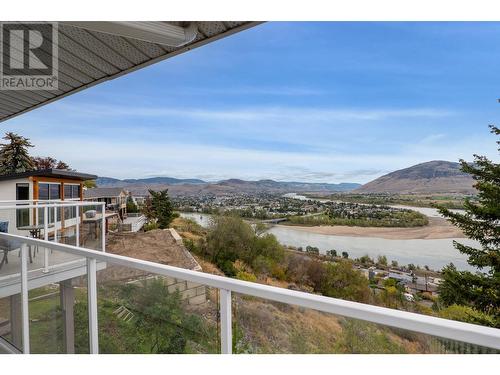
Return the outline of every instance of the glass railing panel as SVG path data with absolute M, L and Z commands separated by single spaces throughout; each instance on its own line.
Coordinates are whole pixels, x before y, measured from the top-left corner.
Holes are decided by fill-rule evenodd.
M 17 239 L 10 238 L 2 233 L 0 233 L 0 284 L 7 282 L 11 279 L 19 276 L 21 268 L 20 267 L 20 250 L 23 242 Z
M 108 262 L 105 269 L 98 271 L 97 279 L 98 283 L 99 347 L 100 353 L 141 353 L 145 354 L 164 353 L 218 353 L 220 349 L 220 326 L 218 316 L 218 291 L 209 287 L 179 279 L 153 274 L 139 270 L 115 265 Z
M 87 266 L 85 258 L 72 255 L 70 260 L 50 268 L 48 272 L 30 272 L 29 310 L 30 348 L 31 353 L 57 354 L 68 353 L 87 353 L 88 349 L 87 306 Z M 68 258 L 68 254 L 55 250 L 51 250 L 51 254 L 54 259 Z
M 37 274 L 45 274 L 53 271 L 57 269 L 63 269 L 65 268 L 81 258 L 66 252 L 55 251 L 49 246 L 45 246 L 41 243 L 31 244 L 27 242 L 27 267 L 30 275 Z M 20 253 L 21 246 L 24 242 L 20 239 L 10 239 L 2 246 L 3 241 L 0 234 L 0 262 L 4 261 L 0 269 L 0 280 L 2 276 L 14 275 L 19 273 L 21 260 Z
M 81 222 L 79 230 L 79 240 L 80 246 L 90 249 L 96 250 L 100 250 L 103 248 L 102 243 L 102 230 L 107 231 L 106 225 L 103 229 L 103 214 L 109 220 L 115 214 L 103 212 L 103 205 L 87 205 L 85 206 L 78 207 L 78 215 L 81 219 Z
M 22 333 L 21 292 L 20 262 L 13 263 L 8 261 L 12 258 L 17 258 L 17 252 L 12 249 L 18 246 L 0 234 L 0 339 L 9 345 L 11 345 L 19 350 L 22 350 Z M 0 343 L 0 353 L 5 352 L 9 352 Z
M 500 351 L 495 349 L 465 342 L 430 336 L 428 343 L 431 353 L 438 354 L 500 354 Z
M 253 353 L 334 354 L 433 354 L 497 353 L 492 349 L 440 338 L 404 329 L 400 329 L 300 307 L 259 298 L 233 293 L 232 301 L 233 313 L 233 354 Z

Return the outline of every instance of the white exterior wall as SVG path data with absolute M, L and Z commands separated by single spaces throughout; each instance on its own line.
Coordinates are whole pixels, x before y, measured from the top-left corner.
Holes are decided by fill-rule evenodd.
M 33 199 L 33 184 L 31 180 L 27 178 L 11 180 L 4 181 L 0 181 L 0 201 L 5 200 L 16 200 L 16 184 L 21 183 L 29 183 L 30 187 L 30 199 Z
M 28 178 L 14 180 L 0 181 L 0 201 L 7 200 L 12 201 L 16 200 L 16 184 L 21 183 L 29 183 L 29 199 L 33 199 L 33 185 L 32 181 Z M 0 220 L 9 222 L 9 233 L 19 235 L 26 235 L 26 231 L 21 231 L 17 230 L 16 225 L 16 209 L 1 209 L 2 206 L 10 206 L 16 204 L 13 202 L 12 203 L 0 204 Z M 30 209 L 30 218 L 32 214 Z

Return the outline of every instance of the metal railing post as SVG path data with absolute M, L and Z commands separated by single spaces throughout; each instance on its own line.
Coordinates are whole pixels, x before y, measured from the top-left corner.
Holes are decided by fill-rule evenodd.
M 49 236 L 48 229 L 48 208 L 46 204 L 45 203 L 44 210 L 44 240 L 47 241 L 48 241 Z
M 104 252 L 106 251 L 105 246 L 106 227 L 105 208 L 105 203 L 103 203 L 102 206 L 102 216 L 101 229 L 101 233 L 102 251 Z
M 88 298 L 89 342 L 89 346 L 90 354 L 98 354 L 99 350 L 98 339 L 98 323 L 97 300 L 97 279 L 96 281 L 97 264 L 96 259 L 87 258 L 87 288 Z
M 45 204 L 44 209 L 44 240 L 48 242 L 48 211 L 47 204 Z M 44 268 L 43 272 L 48 274 L 49 270 L 49 251 L 45 246 L 44 249 Z
M 58 215 L 57 204 L 55 204 L 54 207 L 54 242 L 58 243 L 57 234 L 57 229 Z
M 22 345 L 24 354 L 30 354 L 30 345 L 29 322 L 29 317 L 28 284 L 27 253 L 29 250 L 27 244 L 22 244 L 21 247 L 21 303 L 22 325 Z
M 221 354 L 232 354 L 232 309 L 231 302 L 232 304 L 231 292 L 230 290 L 220 289 L 220 308 L 221 330 Z
M 81 218 L 80 213 L 80 207 L 78 206 L 75 207 L 76 215 L 76 221 L 75 236 L 76 238 L 75 243 L 78 248 L 80 245 L 80 222 Z

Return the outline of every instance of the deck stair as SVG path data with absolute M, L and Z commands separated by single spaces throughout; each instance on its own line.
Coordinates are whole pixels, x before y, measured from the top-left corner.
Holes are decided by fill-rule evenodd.
M 124 305 L 120 306 L 112 312 L 118 317 L 118 318 L 126 322 L 127 322 L 131 321 L 134 317 L 134 314 L 124 306 L 122 306 Z

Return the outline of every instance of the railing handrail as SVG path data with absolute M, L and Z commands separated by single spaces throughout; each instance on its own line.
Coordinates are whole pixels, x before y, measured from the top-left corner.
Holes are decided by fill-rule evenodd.
M 172 277 L 224 290 L 303 307 L 402 329 L 493 348 L 500 349 L 500 329 L 493 328 L 392 309 L 328 297 L 229 278 L 180 268 L 114 254 L 106 253 L 74 246 L 18 236 L 12 234 L 0 233 L 0 237 L 14 239 L 28 244 L 41 246 L 102 262 L 108 262 L 125 267 L 134 268 L 164 276 Z
M 46 207 L 53 208 L 63 207 L 76 206 L 105 206 L 105 202 L 97 202 L 75 201 L 51 201 L 54 203 L 49 203 L 50 201 L 45 202 L 42 204 L 27 204 L 21 203 L 24 201 L 16 201 L 18 202 L 22 202 L 17 205 L 7 206 L 0 206 L 0 210 L 15 209 L 38 208 L 42 208 Z
M 61 203 L 70 202 L 74 199 L 78 199 L 79 201 L 79 198 L 69 198 L 67 200 L 57 199 L 37 199 L 17 200 L 0 200 L 0 204 L 9 203 L 27 203 L 31 202 L 48 203 L 54 202 L 57 203 Z

